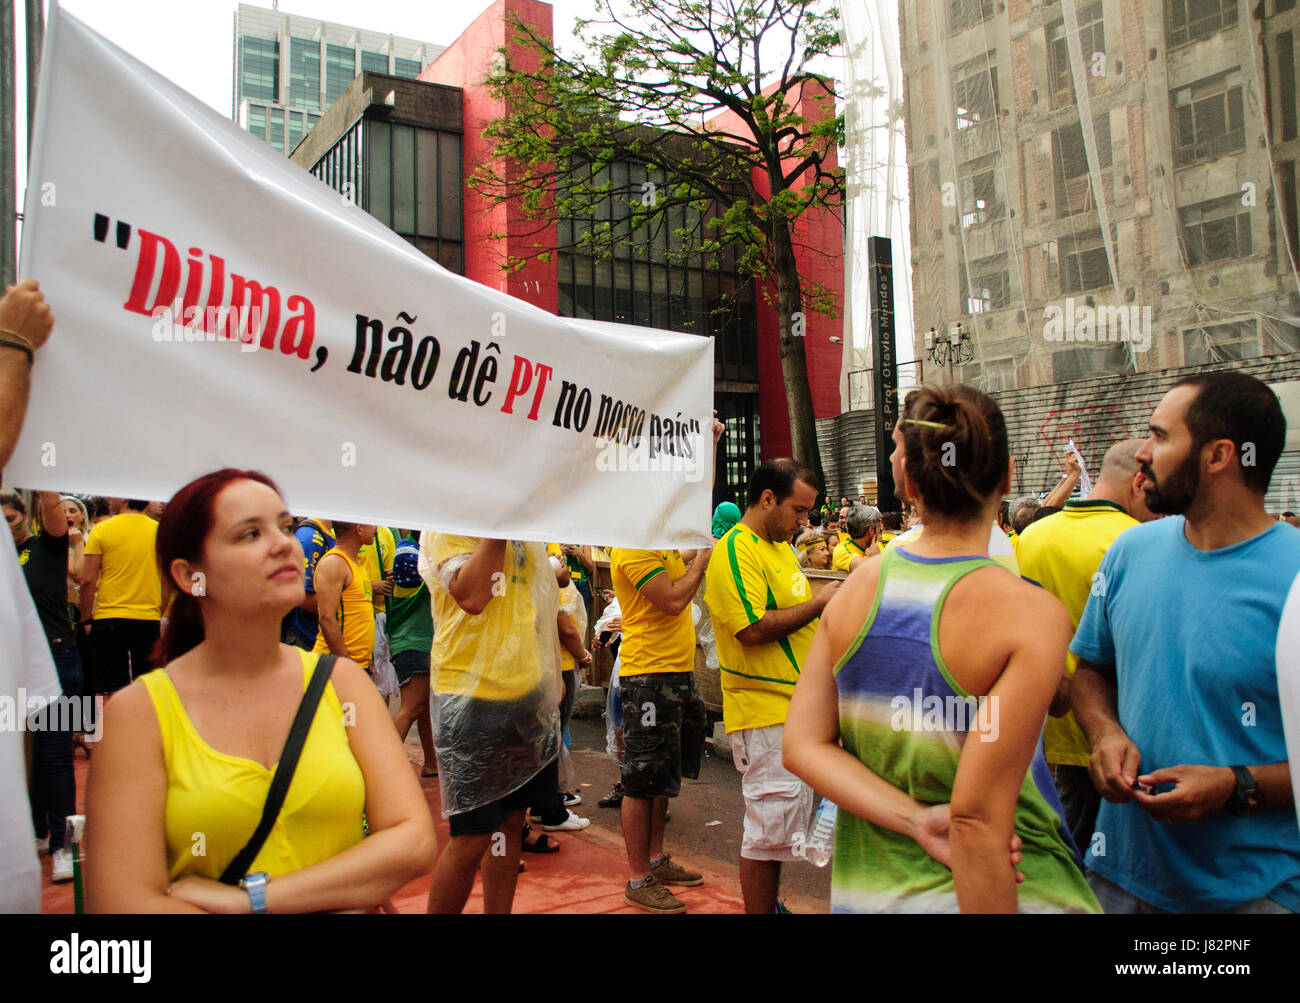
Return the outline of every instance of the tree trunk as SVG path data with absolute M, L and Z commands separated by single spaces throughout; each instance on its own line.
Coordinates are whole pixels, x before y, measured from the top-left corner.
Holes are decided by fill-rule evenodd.
M 817 438 L 805 350 L 805 337 L 793 334 L 796 315 L 802 320 L 802 296 L 788 219 L 774 212 L 771 227 L 774 255 L 774 275 L 778 292 L 779 354 L 787 400 L 793 458 L 814 471 L 825 486 Z M 799 324 L 799 331 L 804 330 L 805 324 Z

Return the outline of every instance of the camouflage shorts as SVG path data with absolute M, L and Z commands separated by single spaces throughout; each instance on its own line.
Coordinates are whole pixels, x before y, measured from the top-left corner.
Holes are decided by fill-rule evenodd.
M 619 677 L 619 693 L 623 705 L 625 756 L 621 778 L 625 794 L 633 798 L 675 797 L 679 794 L 682 776 L 698 779 L 704 748 L 707 713 L 692 672 L 675 673 L 646 673 Z

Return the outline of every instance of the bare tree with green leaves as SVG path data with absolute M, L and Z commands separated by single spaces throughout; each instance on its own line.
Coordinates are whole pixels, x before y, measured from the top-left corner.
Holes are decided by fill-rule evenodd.
M 803 337 L 804 308 L 834 317 L 834 300 L 827 289 L 800 276 L 796 255 L 796 221 L 811 208 L 841 213 L 845 180 L 834 162 L 834 149 L 843 143 L 843 116 L 835 114 L 835 82 L 812 68 L 839 44 L 839 12 L 826 0 L 596 0 L 598 19 L 577 22 L 585 54 L 569 59 L 532 27 L 513 20 L 518 57 L 503 49 L 486 84 L 508 111 L 487 127 L 498 161 L 478 168 L 470 181 L 492 201 L 514 201 L 535 224 L 532 252 L 506 261 L 512 269 L 566 248 L 599 260 L 632 243 L 642 248 L 668 234 L 679 259 L 700 254 L 712 269 L 725 256 L 743 280 L 771 280 L 779 322 L 779 352 L 788 404 L 794 458 L 821 471 Z M 610 167 L 632 164 L 649 180 L 634 188 L 614 184 Z M 577 221 L 559 230 L 566 238 L 563 248 L 552 226 L 556 219 Z M 816 111 L 801 113 L 803 96 Z M 841 256 L 840 244 L 820 252 Z

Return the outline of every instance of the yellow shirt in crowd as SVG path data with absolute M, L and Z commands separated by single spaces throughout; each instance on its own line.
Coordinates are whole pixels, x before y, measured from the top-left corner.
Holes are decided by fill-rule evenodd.
M 504 568 L 494 580 L 493 595 L 482 613 L 476 616 L 465 613 L 438 578 L 440 566 L 455 557 L 471 554 L 479 544 L 479 538 L 426 532 L 420 536 L 423 562 L 427 567 L 435 630 L 431 654 L 434 677 L 431 685 L 435 693 L 469 696 L 484 700 L 518 700 L 543 686 L 544 671 L 556 672 L 556 660 L 544 665 L 539 643 L 538 611 L 532 594 L 539 575 L 547 576 L 555 592 L 554 573 L 542 546 L 513 541 L 506 544 Z M 560 649 L 552 606 L 548 639 L 554 652 Z
M 707 569 L 705 598 L 714 626 L 722 685 L 725 728 L 727 733 L 785 723 L 792 692 L 818 623 L 816 619 L 782 640 L 749 647 L 736 640 L 736 633 L 759 621 L 766 610 L 790 608 L 812 599 L 812 590 L 789 543 L 764 541 L 743 523 L 738 523 L 717 543 Z
M 158 523 L 142 512 L 125 510 L 118 515 L 106 520 L 93 528 L 88 537 L 84 553 L 88 556 L 100 556 L 102 561 L 98 582 L 93 619 L 159 620 L 161 613 L 161 580 L 157 562 L 156 547 Z
M 586 615 L 581 609 L 583 597 L 571 580 L 570 583 L 559 590 L 559 609 L 569 615 L 585 644 Z M 573 656 L 562 642 L 560 646 L 561 671 L 566 672 L 576 669 L 576 662 Z
M 352 572 L 351 580 L 341 593 L 338 620 L 349 658 L 364 668 L 371 665 L 375 640 L 375 621 L 373 612 L 371 583 L 363 568 L 340 549 L 334 547 L 321 556 L 321 560 L 331 555 L 337 555 L 347 562 Z M 319 627 L 313 652 L 322 654 L 331 650 Z
M 620 678 L 644 673 L 690 672 L 694 669 L 696 636 L 689 605 L 674 617 L 663 612 L 641 593 L 642 587 L 658 577 L 666 576 L 668 581 L 677 581 L 688 572 L 679 550 L 661 551 L 614 548 L 611 552 L 611 577 L 623 619 L 623 638 L 620 649 Z
M 1138 524 L 1118 503 L 1100 500 L 1068 500 L 1062 511 L 1030 524 L 1019 537 L 1018 558 L 1021 575 L 1055 595 L 1067 607 L 1073 628 L 1077 628 L 1094 583 L 1093 579 L 1104 555 L 1119 534 Z M 1062 765 L 1088 766 L 1090 758 L 1090 745 L 1072 711 L 1060 718 L 1048 716 L 1043 735 L 1046 762 Z M 1067 651 L 1066 674 L 1072 678 L 1077 666 L 1077 656 Z
M 363 545 L 358 551 L 358 561 L 364 569 L 371 583 L 382 581 L 392 569 L 394 560 L 396 543 L 392 532 L 388 527 L 380 525 L 376 527 L 375 543 Z M 375 612 L 386 612 L 386 597 L 380 593 L 376 593 L 372 591 L 372 604 Z
M 189 875 L 217 879 L 246 843 L 260 820 L 274 772 L 252 760 L 215 751 L 198 735 L 165 669 L 141 676 L 158 719 L 168 780 L 165 813 L 166 861 L 170 881 Z M 360 842 L 364 835 L 362 817 L 366 800 L 363 774 L 350 749 L 344 713 L 332 683 L 327 683 L 281 810 L 263 846 L 250 866 L 250 872 L 266 871 L 272 878 L 328 860 Z M 300 651 L 305 691 L 319 656 Z M 205 837 L 201 845 L 194 838 L 200 831 Z
M 867 552 L 848 536 L 835 547 L 832 557 L 832 570 L 841 571 L 849 571 L 851 562 L 854 558 L 867 556 Z

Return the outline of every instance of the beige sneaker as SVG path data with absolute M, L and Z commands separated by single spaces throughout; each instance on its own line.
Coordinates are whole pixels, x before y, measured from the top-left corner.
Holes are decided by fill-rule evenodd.
M 686 912 L 686 906 L 662 885 L 652 874 L 645 881 L 639 889 L 632 889 L 630 882 L 625 888 L 624 897 L 626 903 L 651 913 L 678 914 Z
M 696 886 L 703 883 L 703 878 L 701 874 L 689 871 L 672 861 L 670 853 L 665 853 L 661 862 L 658 867 L 653 867 L 651 872 L 658 882 L 664 885 L 687 886 Z

